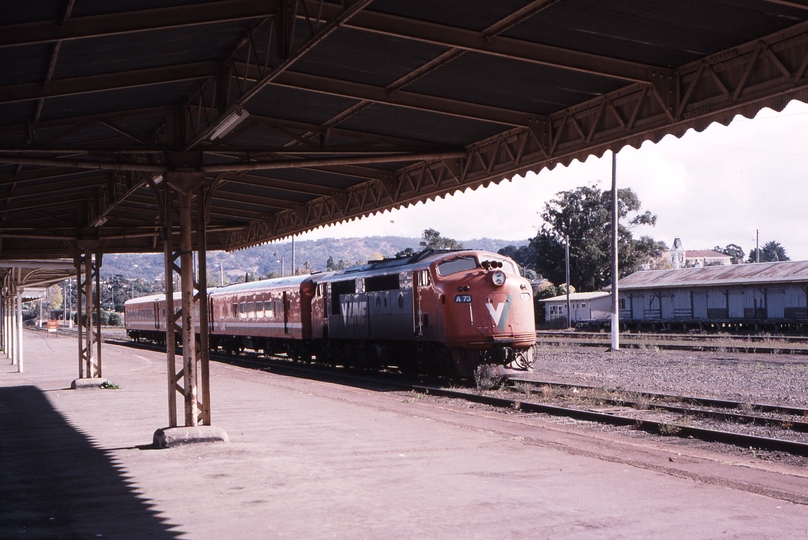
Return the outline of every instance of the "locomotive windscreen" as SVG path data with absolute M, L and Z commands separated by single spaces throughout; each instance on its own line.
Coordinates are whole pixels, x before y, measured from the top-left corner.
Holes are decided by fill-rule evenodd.
M 467 256 L 465 257 L 459 257 L 439 263 L 437 267 L 438 274 L 443 277 L 460 272 L 472 270 L 477 268 L 477 263 L 476 258 Z

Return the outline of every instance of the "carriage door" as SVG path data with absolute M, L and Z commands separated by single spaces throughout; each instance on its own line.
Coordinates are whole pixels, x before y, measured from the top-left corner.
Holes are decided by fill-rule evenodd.
M 286 290 L 284 291 L 282 296 L 283 314 L 284 333 L 288 333 L 289 315 L 289 302 Z

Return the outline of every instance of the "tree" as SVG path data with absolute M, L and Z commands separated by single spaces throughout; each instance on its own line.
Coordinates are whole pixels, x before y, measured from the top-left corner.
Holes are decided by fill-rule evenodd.
M 420 242 L 420 246 L 426 249 L 462 249 L 463 247 L 462 243 L 450 238 L 442 237 L 439 232 L 430 228 L 424 231 Z
M 538 280 L 540 277 L 536 270 L 536 265 L 537 255 L 533 245 L 529 244 L 517 247 L 510 245 L 500 249 L 497 253 L 512 258 L 519 266 L 521 275 L 531 280 Z
M 326 267 L 327 271 L 336 271 L 343 270 L 349 267 L 350 263 L 343 259 L 339 259 L 339 261 L 334 260 L 333 256 L 329 256 L 329 257 L 326 263 Z
M 728 244 L 726 247 L 722 248 L 719 246 L 715 246 L 714 251 L 728 255 L 732 257 L 732 264 L 738 264 L 743 262 L 744 258 L 744 250 L 739 245 L 733 244 Z
M 58 285 L 53 285 L 48 288 L 46 294 L 47 309 L 49 312 L 61 309 L 63 302 L 63 297 L 61 287 Z
M 419 243 L 421 250 L 430 249 L 463 249 L 462 243 L 450 238 L 442 237 L 439 231 L 430 228 L 423 231 L 422 239 Z M 408 257 L 413 255 L 417 252 L 412 248 L 407 248 L 395 254 L 395 257 Z
M 575 289 L 583 292 L 599 290 L 611 282 L 611 191 L 601 191 L 596 185 L 557 193 L 556 198 L 546 203 L 541 215 L 544 223 L 536 236 L 529 242 L 536 254 L 535 267 L 544 277 L 555 283 L 565 283 L 565 237 L 569 235 L 570 247 L 570 280 Z M 649 211 L 641 211 L 641 201 L 630 188 L 618 190 L 618 219 L 627 220 L 627 225 L 619 224 L 618 233 L 619 272 L 621 277 L 637 271 L 651 259 L 659 256 L 668 247 L 646 235 L 635 241 L 630 230 L 638 225 L 656 225 L 656 216 Z
M 769 241 L 760 250 L 760 262 L 766 262 L 789 261 L 790 259 L 786 254 L 785 248 L 775 241 Z M 756 258 L 755 249 L 751 249 L 749 255 L 748 262 L 752 263 L 756 262 Z

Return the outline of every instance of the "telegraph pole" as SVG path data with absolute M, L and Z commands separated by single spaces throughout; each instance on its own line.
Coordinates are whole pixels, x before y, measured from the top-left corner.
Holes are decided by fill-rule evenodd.
M 569 252 L 569 237 L 568 233 L 565 237 L 565 259 L 566 281 L 566 308 L 567 328 L 571 328 L 571 316 L 570 293 L 570 275 Z
M 611 329 L 611 350 L 619 350 L 619 314 L 618 279 L 618 235 L 619 229 L 618 216 L 618 195 L 616 179 L 616 153 L 612 149 L 612 257 L 612 306 Z

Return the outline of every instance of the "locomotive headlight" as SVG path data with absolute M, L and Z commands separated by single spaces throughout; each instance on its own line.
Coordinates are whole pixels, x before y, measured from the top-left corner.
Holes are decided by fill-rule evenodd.
M 506 278 L 505 273 L 501 271 L 496 271 L 491 274 L 492 283 L 496 286 L 501 286 L 505 284 Z

